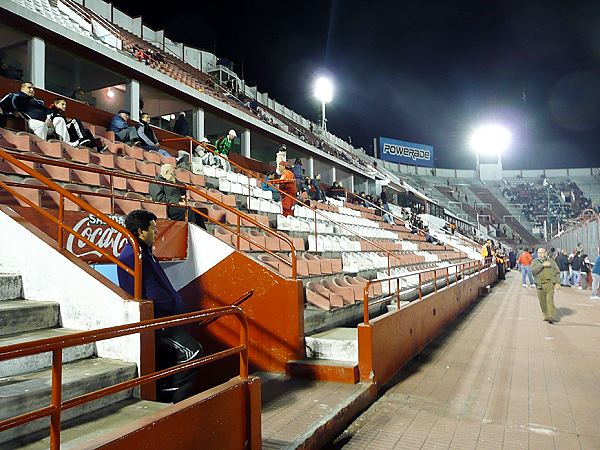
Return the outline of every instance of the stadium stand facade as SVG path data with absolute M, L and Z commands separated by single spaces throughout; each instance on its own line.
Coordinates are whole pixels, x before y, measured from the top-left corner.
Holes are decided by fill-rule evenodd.
M 81 4 L 71 0 L 10 0 L 2 4 L 1 44 L 10 69 L 0 79 L 0 96 L 21 91 L 23 81 L 31 81 L 37 99 L 49 106 L 56 98 L 67 101 L 67 118 L 78 118 L 94 139 L 85 146 L 38 136 L 18 108 L 4 111 L 0 139 L 0 199 L 2 295 L 1 309 L 0 375 L 10 381 L 0 388 L 11 405 L 0 412 L 0 447 L 12 448 L 27 445 L 57 448 L 62 437 L 68 444 L 117 449 L 173 439 L 173 430 L 190 429 L 173 440 L 172 448 L 246 448 L 261 448 L 261 396 L 266 394 L 271 373 L 320 382 L 364 383 L 349 403 L 340 403 L 330 426 L 323 426 L 298 445 L 333 437 L 359 410 L 374 399 L 383 384 L 497 280 L 496 265 L 481 258 L 477 238 L 500 235 L 503 224 L 533 244 L 535 238 L 519 223 L 493 190 L 455 172 L 452 186 L 444 173 L 408 173 L 402 166 L 380 163 L 241 81 L 227 62 L 210 53 L 178 44 L 100 0 Z M 128 241 L 135 249 L 137 240 L 124 226 L 124 216 L 135 210 L 151 211 L 158 219 L 158 236 L 153 253 L 191 312 L 184 315 L 154 319 L 153 302 L 141 297 L 141 262 L 128 270 L 136 282 L 133 296 L 119 288 L 116 273 L 119 253 Z M 176 369 L 196 369 L 196 394 L 174 405 L 156 402 L 155 382 L 172 372 L 156 370 L 154 330 L 183 324 L 204 346 L 204 356 Z M 285 144 L 288 162 L 299 157 L 310 179 L 322 174 L 318 187 L 329 195 L 325 202 L 292 194 L 264 176 L 281 168 L 276 155 Z M 142 111 L 149 113 L 161 152 L 144 150 L 135 139 L 125 142 L 109 127 L 116 112 L 128 111 L 128 126 L 136 127 Z M 232 129 L 241 135 L 231 151 L 210 144 Z M 190 121 L 188 136 L 173 132 L 170 122 L 182 111 Z M 560 196 L 570 187 L 576 208 L 585 208 L 584 191 L 571 184 L 560 186 Z M 151 196 L 155 185 L 180 193 L 174 202 Z M 386 210 L 374 203 L 384 185 L 395 198 Z M 175 181 L 161 178 L 168 164 L 175 169 Z M 293 215 L 286 214 L 286 202 L 293 205 Z M 75 423 L 84 424 L 79 432 L 70 431 Z M 186 211 L 177 220 L 173 211 Z

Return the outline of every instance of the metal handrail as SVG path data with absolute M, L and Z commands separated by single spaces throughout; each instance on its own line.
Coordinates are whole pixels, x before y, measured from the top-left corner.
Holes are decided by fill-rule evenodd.
M 311 210 L 315 213 L 314 226 L 315 245 L 317 238 L 317 215 L 345 230 L 354 236 L 374 246 L 386 255 L 388 259 L 388 274 L 391 273 L 391 265 L 390 258 L 397 258 L 397 255 L 382 247 L 375 242 L 351 230 L 344 225 L 328 217 L 317 209 L 305 204 L 293 196 L 281 190 L 274 184 L 266 180 L 265 181 L 266 184 L 272 187 L 279 192 L 281 196 L 285 196 L 293 200 L 296 203 Z M 207 150 L 213 154 L 222 158 L 248 176 L 256 179 L 256 174 L 236 163 L 228 158 L 225 158 L 214 150 L 212 145 L 208 145 L 189 137 L 182 137 L 180 138 L 169 138 L 161 140 L 161 142 L 188 141 L 189 143 L 190 158 L 192 157 L 193 147 L 194 144 L 201 146 L 205 150 Z
M 267 227 L 246 214 L 229 206 L 207 193 L 192 185 L 181 183 L 173 183 L 146 176 L 96 167 L 92 167 L 75 163 L 50 159 L 35 155 L 16 153 L 0 149 L 0 157 L 6 154 L 15 159 L 22 160 L 96 173 L 110 176 L 110 194 L 82 191 L 69 191 L 59 186 L 63 191 L 71 193 L 75 192 L 85 195 L 133 200 L 149 203 L 159 203 L 142 199 L 138 199 L 116 196 L 113 189 L 113 177 L 117 177 L 150 183 L 185 188 L 187 192 L 193 192 L 200 196 L 237 216 L 237 231 L 232 230 L 226 225 L 214 220 L 196 208 L 188 205 L 186 195 L 186 206 L 192 208 L 194 212 L 225 229 L 238 235 L 237 247 L 239 251 L 239 239 L 245 240 L 286 264 L 291 266 L 293 280 L 297 278 L 297 251 L 292 241 L 289 237 Z M 249 222 L 267 233 L 276 237 L 290 246 L 291 261 L 262 246 L 241 233 L 241 220 Z M 33 205 L 31 201 L 12 189 L 7 190 L 29 205 L 41 210 L 43 215 L 53 221 L 57 220 L 46 211 Z M 0 187 L 15 186 L 40 190 L 40 186 L 19 184 L 12 182 L 0 182 Z M 129 268 L 111 255 L 104 251 L 100 252 L 111 261 L 118 265 L 132 275 Z M 70 233 L 97 249 L 97 246 L 68 226 L 64 225 Z M 32 169 L 25 165 L 17 165 L 31 174 Z M 78 202 L 73 202 L 81 207 L 81 203 L 88 204 L 74 195 Z M 104 220 L 104 215 L 93 213 Z M 117 222 L 105 220 L 110 225 Z M 141 276 L 140 279 L 140 290 L 139 294 L 141 297 Z M 44 184 L 54 190 L 57 190 L 45 183 Z M 169 206 L 179 206 L 165 203 Z M 87 207 L 96 210 L 91 205 Z M 114 208 L 114 203 L 110 206 Z M 114 227 L 120 231 L 120 228 Z
M 461 267 L 462 278 L 464 279 L 466 265 L 468 271 L 471 266 L 479 272 L 489 265 L 479 260 L 473 260 L 471 261 L 453 264 L 440 268 L 433 268 L 415 271 L 400 275 L 387 277 L 378 279 L 369 280 L 364 284 L 363 293 L 363 305 L 364 311 L 363 324 L 369 325 L 369 307 L 375 305 L 382 303 L 386 303 L 390 301 L 389 297 L 385 297 L 381 299 L 369 303 L 368 298 L 369 290 L 372 285 L 388 282 L 388 286 L 392 281 L 396 281 L 396 306 L 400 310 L 400 290 L 401 292 L 400 280 L 407 277 L 417 275 L 419 276 L 418 290 L 419 300 L 423 299 L 422 290 L 423 283 L 422 276 L 425 273 L 433 272 L 434 276 L 433 280 L 434 292 L 437 292 L 437 271 L 445 271 L 446 283 L 446 287 L 450 286 L 449 269 L 452 267 Z M 454 271 L 458 275 L 458 270 Z
M 59 202 L 58 219 L 22 195 L 0 180 L 0 186 L 29 205 L 46 218 L 58 225 L 57 243 L 59 250 L 63 250 L 63 231 L 69 232 L 99 252 L 134 278 L 134 289 L 133 296 L 135 300 L 141 300 L 142 292 L 142 267 L 140 247 L 137 238 L 125 227 L 121 225 L 103 213 L 79 198 L 66 189 L 60 186 L 34 169 L 31 168 L 14 156 L 18 156 L 0 148 L 0 157 L 14 165 L 59 194 Z M 82 209 L 99 218 L 125 236 L 129 241 L 137 258 L 134 258 L 134 268 L 132 269 L 68 225 L 64 223 L 64 201 L 65 197 Z M 18 155 L 32 158 L 28 155 Z
M 241 380 L 248 380 L 248 323 L 244 313 L 238 306 L 225 306 L 212 309 L 134 323 L 83 332 L 0 347 L 0 361 L 52 351 L 52 389 L 51 404 L 27 413 L 0 421 L 0 432 L 50 415 L 50 449 L 55 450 L 60 449 L 61 414 L 63 410 L 69 409 L 90 401 L 150 382 L 237 354 L 239 354 L 239 371 Z M 240 323 L 240 345 L 201 358 L 148 374 L 66 400 L 62 400 L 62 350 L 66 348 L 123 336 L 177 326 L 195 323 L 207 325 L 207 323 L 228 315 L 235 315 Z

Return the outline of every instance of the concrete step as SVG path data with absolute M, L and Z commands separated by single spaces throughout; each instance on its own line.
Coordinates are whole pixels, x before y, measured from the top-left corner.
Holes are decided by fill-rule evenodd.
M 312 359 L 321 359 L 354 362 L 358 362 L 358 333 L 357 328 L 346 328 L 338 327 L 309 336 L 305 336 L 306 354 L 307 358 Z
M 5 300 L 10 300 L 14 299 L 21 298 L 23 289 L 21 276 L 17 274 L 0 274 L 0 301 Z
M 19 300 L 7 300 L 0 302 L 0 325 L 0 336 L 10 335 L 13 334 L 47 328 L 57 327 L 59 323 L 59 304 L 54 302 L 41 301 Z
M 12 376 L 40 370 L 51 367 L 52 361 L 52 356 L 51 351 L 10 360 L 0 361 L 0 378 Z M 72 334 L 80 331 L 62 328 L 49 328 L 10 335 L 0 337 L 0 348 L 9 345 L 17 344 Z M 95 352 L 95 344 L 92 343 L 63 349 L 63 363 L 66 363 L 94 356 Z
M 61 435 L 61 449 L 65 450 L 83 447 L 87 442 L 100 436 L 118 429 L 123 426 L 157 412 L 169 406 L 168 404 L 146 401 L 130 398 L 108 406 L 98 411 L 75 418 L 63 424 Z M 49 448 L 50 440 L 46 429 L 23 437 L 0 446 L 0 450 L 5 450 L 17 448 L 24 450 L 45 450 Z
M 62 397 L 63 401 L 74 397 L 125 381 L 134 377 L 137 371 L 137 364 L 102 358 L 88 358 L 63 365 L 62 380 Z M 0 420 L 26 413 L 49 405 L 51 401 L 51 369 L 0 379 Z M 65 411 L 62 416 L 62 420 L 66 421 L 82 415 L 96 411 L 114 403 L 124 400 L 132 396 L 132 388 L 79 406 Z M 45 418 L 4 431 L 0 433 L 0 443 L 5 443 L 49 428 L 49 418 Z
M 323 381 L 337 382 L 353 384 L 358 383 L 360 378 L 358 362 L 353 362 L 336 360 L 316 359 L 304 359 L 302 360 L 292 360 L 287 362 L 287 373 L 294 378 L 302 378 Z

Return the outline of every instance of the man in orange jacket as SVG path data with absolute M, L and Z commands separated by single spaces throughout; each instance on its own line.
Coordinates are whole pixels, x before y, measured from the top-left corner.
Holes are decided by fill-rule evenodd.
M 517 261 L 520 265 L 521 272 L 522 276 L 522 286 L 527 287 L 526 281 L 528 277 L 530 287 L 535 287 L 533 276 L 531 270 L 531 264 L 533 260 L 533 256 L 529 253 L 528 249 L 524 249 Z
M 281 191 L 289 195 L 282 195 L 282 202 L 283 216 L 294 216 L 293 207 L 296 202 L 295 200 L 297 191 L 295 175 L 287 166 L 286 161 L 280 161 L 277 167 L 277 172 L 281 177 L 277 180 L 273 180 L 272 183 L 277 184 Z

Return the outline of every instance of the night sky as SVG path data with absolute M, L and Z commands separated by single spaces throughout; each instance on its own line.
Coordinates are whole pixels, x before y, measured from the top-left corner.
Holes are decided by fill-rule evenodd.
M 137 1 L 113 1 L 115 6 L 131 15 L 142 15 L 145 24 L 154 29 L 164 29 L 171 39 L 213 52 L 234 62 L 236 72 L 278 101 L 316 122 L 319 117 L 319 105 L 312 95 L 312 83 L 317 74 L 330 74 L 336 86 L 333 102 L 327 106 L 328 129 L 371 153 L 373 136 L 383 136 L 434 145 L 438 167 L 474 168 L 474 156 L 467 144 L 470 131 L 478 124 L 493 122 L 508 126 L 513 134 L 513 144 L 503 157 L 505 168 L 600 167 L 600 2 L 570 1 L 412 1 L 339 1 L 287 2 L 266 0 L 238 2 L 178 2 L 168 14 L 164 8 L 148 7 L 150 3 Z

